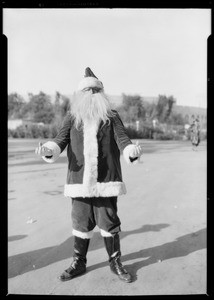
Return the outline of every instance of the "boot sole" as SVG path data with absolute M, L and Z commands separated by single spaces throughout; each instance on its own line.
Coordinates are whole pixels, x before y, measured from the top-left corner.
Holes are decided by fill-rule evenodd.
M 59 280 L 63 282 L 71 280 L 86 273 L 86 271 L 81 273 L 80 273 L 70 277 L 63 279 L 59 276 L 60 277 L 57 277 Z
M 121 281 L 128 283 L 131 283 L 132 281 L 132 279 L 126 280 L 122 278 L 118 275 L 117 275 Z
M 111 269 L 111 272 L 115 275 L 117 275 L 120 280 L 127 283 L 131 283 L 132 281 L 131 277 L 129 280 L 126 280 L 120 277 L 120 275 L 119 275 L 113 271 Z
M 120 280 L 126 283 L 131 283 L 132 281 L 132 279 L 128 280 L 123 279 L 118 276 Z

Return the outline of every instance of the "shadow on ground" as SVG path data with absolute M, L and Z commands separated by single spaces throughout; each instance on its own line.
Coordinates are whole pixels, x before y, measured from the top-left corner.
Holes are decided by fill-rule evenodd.
M 73 253 L 73 249 L 74 237 L 72 236 L 66 240 L 66 241 L 59 245 L 54 246 L 15 255 L 8 258 L 8 279 L 24 273 L 47 266 L 53 263 L 66 259 L 71 258 Z M 168 227 L 170 224 L 160 224 L 152 225 L 148 224 L 134 230 L 126 231 L 120 233 L 120 238 L 122 239 L 129 235 L 133 234 L 137 234 L 145 232 L 153 231 L 157 232 L 164 228 Z M 93 238 L 91 239 L 89 247 L 89 251 L 98 250 L 96 249 L 104 248 L 104 243 L 103 238 L 100 234 L 100 232 L 94 232 Z M 107 260 L 107 253 L 106 258 Z
M 24 238 L 28 236 L 26 235 L 12 235 L 14 236 L 9 236 L 8 238 L 8 242 L 19 240 Z
M 180 237 L 173 241 L 172 242 L 150 248 L 144 249 L 122 256 L 122 261 L 127 270 L 132 274 L 134 282 L 137 278 L 137 274 L 138 270 L 144 267 L 157 262 L 172 258 L 185 256 L 195 251 L 206 248 L 206 228 Z M 66 259 L 71 258 L 74 240 L 72 236 L 60 245 L 52 247 L 49 247 L 9 257 L 8 262 L 8 278 L 11 278 L 33 270 L 45 267 L 53 263 Z M 138 229 L 121 233 L 121 239 L 129 235 L 152 231 L 158 231 L 169 226 L 169 224 L 159 224 L 155 225 L 145 225 Z M 89 252 L 97 249 L 104 248 L 103 238 L 101 236 L 99 232 L 95 232 L 89 247 Z M 105 261 L 88 267 L 87 272 L 101 268 L 102 268 L 108 265 L 107 256 L 104 251 Z M 134 263 L 127 265 L 124 262 L 134 259 L 142 259 Z M 67 265 L 62 267 L 62 270 L 68 267 Z
M 158 263 L 168 259 L 185 256 L 193 252 L 206 248 L 206 228 L 205 228 L 195 232 L 179 237 L 175 241 L 158 246 L 150 248 L 145 249 L 125 255 L 121 259 L 124 266 L 128 272 L 132 275 L 133 281 L 137 281 L 137 271 L 142 268 L 149 265 L 154 263 Z M 99 263 L 88 268 L 88 272 L 108 265 L 106 262 L 102 262 L 104 263 Z M 124 264 L 124 262 L 138 258 L 142 260 L 136 262 L 128 265 Z

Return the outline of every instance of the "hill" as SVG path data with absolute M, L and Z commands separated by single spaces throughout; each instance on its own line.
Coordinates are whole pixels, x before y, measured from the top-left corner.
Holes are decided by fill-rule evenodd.
M 207 109 L 205 108 L 190 106 L 184 106 L 175 104 L 173 108 L 174 112 L 179 113 L 183 116 L 187 115 L 190 116 L 194 115 L 197 116 L 197 115 L 205 117 L 207 116 Z M 122 96 L 109 96 L 110 100 L 114 107 L 116 107 L 122 104 Z M 144 101 L 150 103 L 157 103 L 158 99 L 158 97 L 144 96 L 142 97 Z
M 190 115 L 198 116 L 197 115 L 205 117 L 207 116 L 207 109 L 198 107 L 188 106 L 175 105 L 174 107 L 174 111 L 178 113 L 180 113 L 184 116 L 187 115 L 191 116 Z
M 205 108 L 190 106 L 184 106 L 175 104 L 173 108 L 174 112 L 179 113 L 183 116 L 187 115 L 190 116 L 194 115 L 195 116 L 199 115 L 200 116 L 206 117 L 207 115 L 207 109 Z M 112 104 L 116 107 L 122 104 L 122 96 L 109 96 L 110 99 Z M 150 103 L 157 103 L 158 99 L 158 97 L 144 96 L 142 97 L 144 101 Z

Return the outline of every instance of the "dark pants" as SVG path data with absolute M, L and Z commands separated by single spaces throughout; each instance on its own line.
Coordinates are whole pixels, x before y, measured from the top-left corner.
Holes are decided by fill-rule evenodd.
M 117 197 L 96 197 L 92 198 L 72 198 L 72 212 L 71 216 L 72 216 L 73 229 L 82 232 L 88 232 L 93 230 L 96 225 L 101 229 L 112 234 L 120 231 L 120 227 L 121 223 L 119 218 L 117 214 Z

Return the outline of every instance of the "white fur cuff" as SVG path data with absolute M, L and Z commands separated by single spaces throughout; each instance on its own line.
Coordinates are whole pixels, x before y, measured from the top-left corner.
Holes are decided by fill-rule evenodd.
M 94 186 L 88 187 L 83 185 L 85 184 L 66 184 L 64 187 L 64 196 L 67 197 L 74 197 L 72 198 L 79 197 L 111 197 L 126 194 L 126 188 L 124 182 L 111 182 L 101 183 L 97 182 Z
M 42 156 L 43 160 L 49 163 L 53 163 L 54 162 L 59 158 L 61 151 L 60 147 L 54 142 L 53 141 L 49 141 L 42 145 L 52 150 L 53 154 L 52 157 L 49 158 L 45 156 Z
M 113 235 L 111 233 L 106 231 L 102 229 L 100 229 L 100 232 L 101 236 L 106 237 L 112 237 Z
M 102 82 L 97 79 L 98 78 L 92 77 L 85 77 L 85 78 L 81 80 L 78 86 L 78 90 L 80 91 L 86 88 L 92 87 L 90 88 L 96 87 L 102 89 L 103 89 L 103 85 Z
M 93 230 L 88 232 L 84 232 L 78 231 L 74 229 L 72 231 L 73 235 L 79 237 L 83 239 L 88 239 L 92 238 L 93 234 Z
M 126 146 L 123 151 L 123 156 L 125 160 L 128 164 L 131 164 L 130 157 L 130 153 L 132 153 L 136 146 L 135 144 L 130 144 Z

